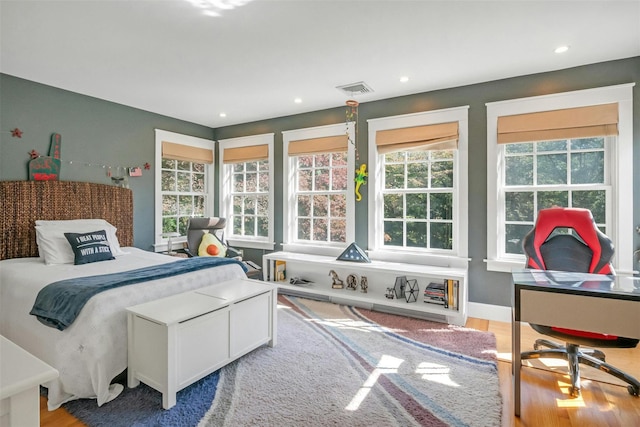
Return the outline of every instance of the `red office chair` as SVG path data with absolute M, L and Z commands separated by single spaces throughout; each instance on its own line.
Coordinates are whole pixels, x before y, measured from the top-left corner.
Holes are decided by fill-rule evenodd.
M 611 240 L 598 229 L 589 210 L 574 208 L 552 208 L 540 210 L 534 228 L 524 237 L 523 246 L 526 257 L 526 268 L 615 275 L 611 262 L 614 252 Z M 522 353 L 522 359 L 551 358 L 561 358 L 568 361 L 572 385 L 569 392 L 573 398 L 580 395 L 580 384 L 579 363 L 583 363 L 608 373 L 629 384 L 627 388 L 630 394 L 638 397 L 640 390 L 640 382 L 634 378 L 605 362 L 605 354 L 598 350 L 580 349 L 579 346 L 610 348 L 632 348 L 637 346 L 639 340 L 578 330 L 531 324 L 532 328 L 538 332 L 565 341 L 565 346 L 543 339 L 537 340 L 532 351 Z M 554 232 L 559 228 L 571 229 L 576 233 L 566 234 Z M 539 350 L 540 346 L 549 348 Z

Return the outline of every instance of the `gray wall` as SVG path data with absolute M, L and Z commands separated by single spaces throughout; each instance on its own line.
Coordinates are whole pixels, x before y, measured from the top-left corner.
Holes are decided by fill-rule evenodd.
M 111 180 L 100 166 L 87 166 L 86 163 L 105 165 L 142 166 L 147 162 L 152 165 L 151 170 L 143 170 L 142 177 L 129 177 L 129 183 L 134 195 L 134 243 L 137 248 L 150 249 L 154 241 L 154 184 L 155 128 L 212 139 L 213 129 L 118 104 L 35 83 L 0 73 L 0 180 L 27 180 L 29 153 L 33 148 L 44 156 L 48 154 L 51 133 L 58 133 L 62 136 L 60 180 L 69 181 L 83 181 L 110 184 Z M 11 137 L 10 129 L 19 128 L 24 132 L 21 138 Z M 65 163 L 73 160 L 73 164 Z
M 131 166 L 154 162 L 154 127 L 204 138 L 222 139 L 275 132 L 275 170 L 282 170 L 282 131 L 345 122 L 345 107 L 214 129 L 193 124 L 0 74 L 0 125 L 0 180 L 27 180 L 28 152 L 34 148 L 43 154 L 47 154 L 50 134 L 55 131 L 62 135 L 62 159 Z M 469 104 L 469 255 L 471 259 L 469 297 L 473 302 L 510 306 L 510 275 L 503 273 L 487 272 L 483 261 L 486 257 L 486 114 L 485 103 L 489 102 L 640 81 L 640 57 L 597 64 L 553 72 L 520 77 L 360 104 L 358 146 L 361 162 L 367 161 L 367 119 L 460 106 Z M 134 192 L 134 214 L 135 246 L 148 250 L 153 241 L 153 197 L 154 193 L 153 170 L 143 171 L 142 178 L 130 178 L 130 185 Z M 98 168 L 63 164 L 61 179 L 109 183 L 109 178 Z M 634 170 L 640 170 L 640 87 L 634 87 Z M 282 176 L 275 175 L 275 238 L 278 251 L 282 240 Z M 640 174 L 634 174 L 634 224 L 640 224 Z M 367 223 L 359 220 L 356 224 L 356 241 L 362 247 L 367 248 Z M 356 204 L 356 218 L 367 218 L 366 185 L 362 201 Z M 245 250 L 245 257 L 258 261 L 263 251 Z M 17 127 L 25 132 L 23 139 L 12 138 L 8 131 Z M 634 247 L 640 247 L 640 237 L 634 234 Z
M 469 255 L 471 259 L 469 277 L 469 299 L 474 302 L 510 306 L 510 275 L 505 273 L 487 272 L 484 260 L 487 255 L 487 242 L 486 231 L 487 219 L 486 120 L 486 103 L 497 101 L 634 82 L 640 83 L 640 57 L 629 59 L 585 66 L 553 72 L 513 78 L 389 99 L 361 104 L 359 108 L 359 130 L 357 143 L 361 162 L 367 161 L 368 119 L 468 105 L 469 109 Z M 275 169 L 282 170 L 282 131 L 343 122 L 345 113 L 345 106 L 333 109 L 234 126 L 215 129 L 216 139 L 222 139 L 271 132 L 275 133 L 276 148 Z M 640 85 L 634 87 L 634 170 L 640 170 Z M 282 192 L 276 190 L 275 212 L 276 218 L 276 242 L 282 243 Z M 634 179 L 634 224 L 640 225 L 640 174 L 636 173 Z M 356 240 L 361 247 L 367 248 L 368 239 L 367 230 L 368 224 L 364 221 L 356 221 Z M 356 218 L 367 218 L 367 197 L 363 192 L 363 201 L 356 203 Z M 276 176 L 275 189 L 282 189 L 282 177 Z M 640 246 L 640 238 L 635 234 L 634 247 Z

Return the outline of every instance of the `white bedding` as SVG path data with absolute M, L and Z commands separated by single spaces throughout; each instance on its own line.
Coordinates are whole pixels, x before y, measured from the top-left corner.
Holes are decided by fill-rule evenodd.
M 0 333 L 58 370 L 60 374 L 58 379 L 45 384 L 48 389 L 48 410 L 56 409 L 64 402 L 79 398 L 97 398 L 97 404 L 101 405 L 115 398 L 124 388 L 119 385 L 110 385 L 111 380 L 127 367 L 127 333 L 125 308 L 148 301 L 206 286 L 218 282 L 246 276 L 239 264 L 225 265 L 149 282 L 126 286 L 100 293 L 89 300 L 74 323 L 64 331 L 45 326 L 29 313 L 40 289 L 50 283 L 67 278 L 105 274 L 176 261 L 180 259 L 133 248 L 122 248 L 127 254 L 119 256 L 114 260 L 75 266 L 71 264 L 47 265 L 39 258 L 21 258 L 0 261 Z

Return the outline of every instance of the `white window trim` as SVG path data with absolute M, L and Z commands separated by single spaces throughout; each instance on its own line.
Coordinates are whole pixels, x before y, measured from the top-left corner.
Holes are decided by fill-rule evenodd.
M 462 106 L 453 108 L 387 117 L 368 120 L 369 162 L 368 188 L 369 204 L 368 208 L 369 214 L 369 258 L 399 262 L 419 263 L 445 267 L 467 268 L 469 260 L 468 255 L 468 112 L 469 106 Z M 454 246 L 451 254 L 442 255 L 435 253 L 427 253 L 404 248 L 394 249 L 386 248 L 379 244 L 384 231 L 382 218 L 383 206 L 382 189 L 383 181 L 383 155 L 378 154 L 376 146 L 376 135 L 378 131 L 443 123 L 458 121 L 459 142 L 458 148 L 454 154 L 456 161 L 454 176 L 454 222 Z
M 274 236 L 274 133 L 257 135 L 218 140 L 219 146 L 220 193 L 219 205 L 220 216 L 226 218 L 231 218 L 233 213 L 233 203 L 231 195 L 233 188 L 232 174 L 224 163 L 224 150 L 227 148 L 233 148 L 260 145 L 268 145 L 269 177 L 268 215 L 269 227 L 267 237 L 253 237 L 253 238 L 234 236 L 232 220 L 227 221 L 225 232 L 226 239 L 231 246 L 268 250 L 273 250 L 275 245 Z
M 613 263 L 618 274 L 633 274 L 633 122 L 632 107 L 633 101 L 632 94 L 634 83 L 540 96 L 487 103 L 487 229 L 487 270 L 505 272 L 524 267 L 525 257 L 521 255 L 499 256 L 499 239 L 502 238 L 500 213 L 497 208 L 504 205 L 498 194 L 498 183 L 501 178 L 504 165 L 499 163 L 499 148 L 497 142 L 497 117 L 618 102 L 619 108 L 618 139 L 611 149 L 611 185 L 614 190 L 612 194 L 611 224 L 607 224 L 608 235 L 613 240 L 616 251 Z
M 161 188 L 162 142 L 165 141 L 207 149 L 209 149 L 215 152 L 215 141 L 172 132 L 159 129 L 155 129 L 155 204 L 154 219 L 155 223 L 154 230 L 154 251 L 159 252 L 167 250 L 167 240 L 161 236 L 162 232 L 162 192 Z M 209 165 L 205 165 L 205 173 L 207 180 L 207 202 L 204 207 L 205 215 L 213 215 L 214 209 L 215 169 L 213 164 Z M 172 244 L 186 242 L 186 235 L 181 237 L 172 239 Z
M 338 256 L 350 243 L 355 241 L 355 185 L 353 177 L 355 173 L 355 149 L 352 143 L 348 143 L 347 154 L 347 205 L 346 228 L 346 243 L 329 242 L 321 245 L 317 242 L 307 243 L 297 241 L 295 234 L 296 227 L 293 226 L 295 219 L 295 159 L 288 155 L 289 142 L 298 140 L 336 136 L 348 134 L 350 141 L 355 141 L 355 129 L 354 122 L 349 122 L 287 131 L 283 131 L 283 245 L 283 250 L 287 251 L 311 254 Z

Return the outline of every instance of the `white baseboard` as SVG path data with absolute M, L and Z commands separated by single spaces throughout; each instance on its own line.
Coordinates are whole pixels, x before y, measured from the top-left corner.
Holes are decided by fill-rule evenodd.
M 471 302 L 470 302 L 468 304 L 468 317 L 511 323 L 512 319 L 511 307 L 502 306 Z

